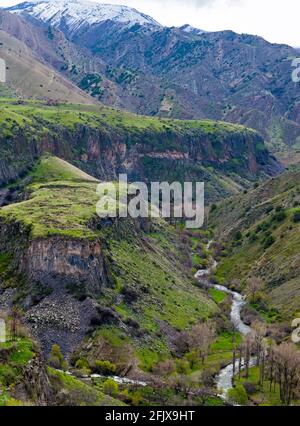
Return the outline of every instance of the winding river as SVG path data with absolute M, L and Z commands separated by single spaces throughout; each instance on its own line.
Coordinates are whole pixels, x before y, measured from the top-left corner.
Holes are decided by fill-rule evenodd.
M 199 282 L 204 281 L 206 287 L 214 288 L 232 296 L 232 303 L 230 316 L 232 324 L 234 325 L 235 329 L 245 336 L 251 333 L 252 329 L 241 320 L 241 311 L 246 303 L 243 296 L 239 293 L 231 290 L 224 286 L 211 283 L 208 279 L 209 275 L 214 272 L 218 264 L 216 260 L 212 258 L 211 261 L 211 265 L 209 268 L 200 270 L 195 274 L 195 278 L 199 280 Z M 232 382 L 234 369 L 232 363 L 220 371 L 216 378 L 216 382 L 219 395 L 222 399 L 226 400 L 228 391 L 232 388 Z M 207 250 L 209 250 L 213 242 L 211 239 L 207 245 Z M 254 365 L 256 359 L 250 359 L 250 366 Z M 238 367 L 238 361 L 236 361 L 236 366 L 235 370 L 237 371 Z

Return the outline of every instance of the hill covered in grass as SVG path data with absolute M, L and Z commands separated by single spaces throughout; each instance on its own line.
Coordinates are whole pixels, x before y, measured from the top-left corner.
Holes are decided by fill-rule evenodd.
M 228 282 L 234 279 L 240 279 L 247 292 L 246 281 L 252 277 L 259 277 L 264 285 L 262 291 L 264 295 L 261 307 L 264 309 L 264 302 L 268 307 L 267 311 L 273 309 L 278 312 L 278 320 L 286 318 L 293 318 L 300 310 L 300 283 L 299 279 L 300 255 L 300 174 L 299 169 L 294 169 L 266 182 L 265 184 L 242 195 L 228 199 L 212 209 L 209 222 L 215 227 L 216 235 L 225 242 L 226 256 L 220 262 L 217 273 L 217 277 Z

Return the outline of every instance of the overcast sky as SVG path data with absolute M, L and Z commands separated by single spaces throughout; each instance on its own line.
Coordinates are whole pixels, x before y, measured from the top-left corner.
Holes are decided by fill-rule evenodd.
M 286 43 L 291 45 L 300 47 L 300 0 L 287 0 L 283 1 L 279 0 L 108 0 L 93 0 L 99 3 L 108 3 L 128 5 L 134 7 L 140 11 L 150 15 L 162 24 L 169 26 L 178 26 L 188 23 L 194 26 L 205 30 L 212 31 L 230 29 L 239 33 L 248 33 L 262 36 L 271 42 Z M 5 6 L 20 3 L 20 1 L 12 0 L 0 0 L 0 6 Z

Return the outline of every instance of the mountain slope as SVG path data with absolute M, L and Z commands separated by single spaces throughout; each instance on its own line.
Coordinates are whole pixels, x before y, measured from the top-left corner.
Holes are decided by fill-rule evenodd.
M 73 81 L 77 86 L 97 99 L 107 103 L 114 104 L 118 106 L 124 106 L 120 100 L 120 94 L 121 90 L 118 84 L 112 81 L 106 76 L 107 66 L 100 58 L 95 58 L 87 49 L 81 48 L 68 40 L 62 32 L 32 17 L 27 16 L 25 20 L 19 15 L 0 10 L 0 29 L 6 33 L 6 37 L 10 36 L 18 40 L 29 49 L 29 56 L 35 55 L 34 60 L 38 60 L 46 67 L 57 71 L 61 77 Z M 1 90 L 4 96 L 8 97 L 9 92 L 8 87 L 1 85 Z M 19 50 L 25 52 L 24 46 L 21 46 Z M 78 92 L 78 90 L 75 86 L 73 91 Z M 93 102 L 90 97 L 89 103 Z
M 252 277 L 261 277 L 265 286 L 263 291 L 266 295 L 266 302 L 269 307 L 275 309 L 285 318 L 291 318 L 299 312 L 300 306 L 300 282 L 299 278 L 300 268 L 300 174 L 299 170 L 287 172 L 269 181 L 257 189 L 253 190 L 246 194 L 235 197 L 221 203 L 210 215 L 210 223 L 215 226 L 216 235 L 224 241 L 228 254 L 220 263 L 217 274 L 220 279 L 225 279 L 227 283 L 234 279 L 240 279 L 244 286 L 247 278 Z
M 47 0 L 26 2 L 8 8 L 7 10 L 18 13 L 26 12 L 39 19 L 60 29 L 67 31 L 69 35 L 81 30 L 88 25 L 91 26 L 107 20 L 122 23 L 128 25 L 149 25 L 155 27 L 161 26 L 154 19 L 131 8 L 125 6 L 106 4 L 101 4 L 85 1 L 74 0 L 70 1 L 59 0 L 54 2 Z
M 44 156 L 24 179 L 23 190 L 26 195 L 26 200 L 0 208 L 0 252 L 7 254 L 1 265 L 1 294 L 5 290 L 9 279 L 10 289 L 6 295 L 14 298 L 25 310 L 25 321 L 48 355 L 52 342 L 59 343 L 65 355 L 69 355 L 81 344 L 86 333 L 90 331 L 105 332 L 116 338 L 125 329 L 127 336 L 123 343 L 128 346 L 117 366 L 122 369 L 125 364 L 144 363 L 143 352 L 152 353 L 155 359 L 170 353 L 168 342 L 170 330 L 187 328 L 190 324 L 217 312 L 217 306 L 198 288 L 194 286 L 182 264 L 184 257 L 179 234 L 162 220 L 102 219 L 96 216 L 95 207 L 99 197 L 96 193 L 97 183 L 74 167 L 54 157 Z M 156 335 L 161 326 L 161 336 Z
M 52 24 L 63 32 L 70 41 L 89 52 L 94 59 L 103 61 L 104 65 L 98 72 L 107 79 L 99 84 L 101 100 L 107 104 L 126 108 L 134 112 L 180 118 L 209 118 L 240 123 L 260 131 L 274 151 L 297 151 L 300 136 L 299 111 L 300 86 L 294 83 L 291 78 L 293 59 L 299 55 L 296 49 L 283 45 L 270 44 L 258 36 L 240 35 L 230 31 L 203 33 L 187 32 L 185 28 L 181 29 L 139 24 L 133 19 L 130 25 L 117 19 L 103 21 L 90 25 L 84 13 L 80 13 L 80 29 L 73 27 L 72 32 L 61 21 Z M 28 15 L 37 17 L 30 3 L 13 9 L 28 19 Z M 96 76 L 90 76 L 89 80 L 84 82 L 83 87 L 90 92 Z M 82 62 L 77 58 L 74 64 L 82 77 Z M 43 11 L 53 2 L 38 3 Z M 51 24 L 46 15 L 39 21 L 47 25 Z M 79 81 L 76 76 L 69 75 L 79 85 Z M 98 71 L 95 65 L 93 73 Z
M 95 101 L 71 82 L 58 73 L 57 71 L 48 67 L 39 61 L 39 58 L 26 45 L 0 29 L 0 38 L 1 42 L 0 51 L 1 58 L 6 61 L 7 71 L 7 79 L 6 86 L 19 97 L 43 99 L 49 99 L 79 103 L 94 103 Z

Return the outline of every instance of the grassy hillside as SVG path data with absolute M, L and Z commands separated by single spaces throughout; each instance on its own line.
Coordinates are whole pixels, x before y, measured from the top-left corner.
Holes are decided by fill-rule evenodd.
M 44 157 L 33 170 L 29 175 L 31 183 L 24 188 L 30 195 L 26 200 L 19 203 L 9 205 L 0 209 L 0 217 L 12 219 L 22 222 L 31 228 L 31 232 L 34 237 L 41 237 L 53 235 L 61 235 L 77 237 L 93 237 L 95 234 L 88 228 L 87 223 L 94 216 L 96 209 L 96 204 L 99 199 L 96 193 L 97 180 L 88 175 L 75 167 L 60 159 L 52 157 Z
M 224 135 L 228 132 L 235 133 L 241 132 L 255 134 L 256 132 L 243 126 L 234 124 L 209 120 L 183 120 L 161 119 L 150 117 L 142 116 L 98 105 L 86 105 L 61 103 L 55 107 L 47 106 L 44 102 L 31 100 L 18 103 L 16 99 L 0 98 L 0 103 L 1 111 L 15 115 L 16 122 L 22 127 L 24 127 L 24 117 L 28 120 L 31 125 L 36 126 L 41 119 L 45 120 L 46 125 L 57 124 L 72 128 L 77 125 L 88 125 L 95 127 L 106 125 L 119 129 L 135 131 L 148 129 L 161 130 L 174 128 L 175 130 L 183 132 L 189 129 L 200 129 L 207 135 L 219 136 Z M 3 117 L 1 122 L 5 122 L 5 117 Z
M 287 172 L 246 194 L 234 197 L 219 204 L 210 215 L 210 223 L 215 227 L 216 235 L 225 241 L 226 257 L 221 260 L 217 273 L 219 279 L 228 281 L 239 278 L 245 286 L 247 278 L 256 276 L 261 278 L 265 286 L 263 291 L 266 296 L 266 302 L 269 307 L 279 311 L 283 317 L 293 317 L 300 309 L 300 282 L 299 278 L 300 262 L 300 172 L 296 170 Z
M 89 242 L 99 242 L 109 282 L 101 291 L 101 296 L 86 290 L 84 283 L 74 284 L 69 290 L 74 297 L 81 300 L 91 296 L 103 308 L 112 309 L 112 319 L 108 322 L 97 323 L 94 338 L 96 342 L 103 338 L 103 333 L 109 337 L 109 351 L 114 353 L 119 347 L 125 345 L 131 348 L 129 354 L 137 365 L 144 369 L 152 368 L 153 364 L 159 360 L 170 355 L 172 335 L 189 328 L 202 319 L 206 319 L 218 311 L 217 305 L 193 284 L 189 270 L 182 266 L 189 254 L 185 252 L 180 239 L 179 231 L 159 219 L 149 222 L 146 227 L 142 227 L 133 220 L 128 219 L 108 225 L 97 218 L 95 209 L 98 198 L 96 191 L 97 182 L 91 177 L 58 158 L 46 156 L 41 159 L 25 179 L 25 183 L 19 182 L 17 187 L 27 194 L 27 200 L 0 208 L 1 225 L 0 230 L 5 236 L 5 228 L 18 223 L 29 232 L 27 245 L 36 240 L 49 241 L 48 245 L 55 244 L 58 238 L 62 243 L 70 239 L 75 247 L 87 244 L 85 250 L 89 250 Z M 12 240 L 6 247 L 2 241 L 3 256 L 2 263 L 3 269 L 2 278 L 4 287 L 15 287 L 22 306 L 22 297 L 34 290 L 25 275 L 19 283 L 19 275 L 14 272 L 18 248 Z M 39 277 L 39 283 L 44 289 L 42 299 L 57 290 L 57 284 L 46 292 L 47 283 L 47 275 Z M 66 258 L 60 262 L 69 262 L 66 252 Z M 117 365 L 123 365 L 123 361 L 118 360 Z

